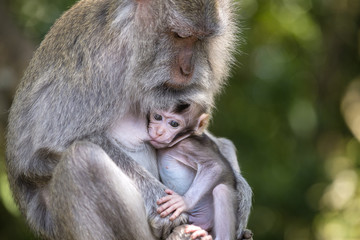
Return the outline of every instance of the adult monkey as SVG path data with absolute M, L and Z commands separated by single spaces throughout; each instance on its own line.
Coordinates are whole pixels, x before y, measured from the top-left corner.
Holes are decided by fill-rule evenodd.
M 228 73 L 235 32 L 233 9 L 229 0 L 81 0 L 63 15 L 53 26 L 36 52 L 17 91 L 10 113 L 7 140 L 7 166 L 9 181 L 17 203 L 30 226 L 44 239 L 153 239 L 166 238 L 174 227 L 186 221 L 186 215 L 181 215 L 178 220 L 171 222 L 166 218 L 161 218 L 156 212 L 156 200 L 165 195 L 164 187 L 158 180 L 154 150 L 146 144 L 140 144 L 138 149 L 130 149 L 126 147 L 127 142 L 117 130 L 123 118 L 144 118 L 149 109 L 169 106 L 180 100 L 198 102 L 212 106 L 214 97 L 219 91 Z M 244 194 L 244 206 L 250 206 L 251 194 Z M 179 239 L 174 232 L 169 238 Z M 246 184 L 241 185 L 247 191 Z

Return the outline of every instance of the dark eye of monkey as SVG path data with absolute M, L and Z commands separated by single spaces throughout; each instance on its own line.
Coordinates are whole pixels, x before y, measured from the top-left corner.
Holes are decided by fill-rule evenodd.
M 179 126 L 179 123 L 173 120 L 169 122 L 170 125 L 175 128 Z
M 158 114 L 154 114 L 154 116 L 153 116 L 155 120 L 160 121 L 162 120 L 162 116 Z

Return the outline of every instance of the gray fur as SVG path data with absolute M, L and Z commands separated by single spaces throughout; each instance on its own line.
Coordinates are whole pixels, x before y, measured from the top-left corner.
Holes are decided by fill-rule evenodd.
M 186 221 L 186 215 L 182 215 L 175 223 L 156 215 L 156 200 L 164 195 L 162 184 L 133 159 L 125 154 L 121 146 L 108 136 L 106 132 L 114 122 L 130 112 L 145 116 L 149 109 L 172 105 L 179 100 L 192 100 L 212 107 L 215 95 L 220 91 L 228 74 L 234 42 L 235 24 L 231 5 L 228 0 L 189 0 L 187 5 L 181 4 L 181 0 L 80 0 L 55 23 L 36 52 L 19 86 L 10 112 L 7 139 L 7 168 L 9 181 L 16 202 L 31 228 L 44 239 L 143 239 L 144 234 L 150 239 L 166 238 L 172 228 Z M 194 57 L 194 73 L 189 85 L 179 90 L 164 88 L 164 82 L 171 80 L 169 65 L 173 59 L 174 51 L 166 31 L 177 31 L 203 27 L 213 29 L 212 36 L 199 42 L 196 46 Z M 145 209 L 133 210 L 143 203 Z M 142 150 L 144 156 L 151 150 Z M 140 225 L 136 231 L 131 227 Z M 127 185 L 131 190 L 124 190 Z M 133 202 L 128 204 L 130 198 Z

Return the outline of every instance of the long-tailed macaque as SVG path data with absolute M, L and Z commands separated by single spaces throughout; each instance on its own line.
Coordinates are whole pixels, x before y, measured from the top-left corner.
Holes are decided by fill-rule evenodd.
M 189 214 L 189 223 L 200 227 L 200 229 L 191 229 L 195 236 L 199 236 L 206 237 L 209 230 L 216 240 L 230 240 L 235 239 L 236 209 L 237 209 L 236 194 L 235 190 L 236 186 L 235 177 L 231 166 L 228 160 L 222 155 L 214 141 L 203 132 L 207 125 L 209 116 L 206 112 L 204 108 L 197 104 L 193 103 L 191 104 L 181 104 L 167 111 L 163 110 L 151 111 L 149 118 L 149 130 L 150 142 L 154 147 L 158 149 L 158 166 L 161 180 L 166 186 L 170 188 L 165 190 L 168 195 L 158 200 L 159 207 L 158 212 L 163 218 L 171 214 L 170 220 L 175 220 L 181 213 L 186 212 Z M 248 212 L 244 212 L 240 214 L 248 214 Z M 230 149 L 232 150 L 235 155 L 235 149 Z
M 219 92 L 227 77 L 231 63 L 236 31 L 234 9 L 230 0 L 80 0 L 59 18 L 45 37 L 33 57 L 18 88 L 10 111 L 7 138 L 7 168 L 10 185 L 16 202 L 31 228 L 44 239 L 80 240 L 139 239 L 187 239 L 180 236 L 174 237 L 174 233 L 181 232 L 181 225 L 187 221 L 187 214 L 182 214 L 173 221 L 161 217 L 157 212 L 157 200 L 166 195 L 164 185 L 159 181 L 154 148 L 149 144 L 124 137 L 121 130 L 127 119 L 145 119 L 149 110 L 171 106 L 180 101 L 194 101 L 212 108 L 215 95 Z M 250 206 L 251 195 L 246 189 L 246 183 L 239 177 L 238 187 L 246 206 Z M 220 150 L 225 156 L 227 146 L 218 140 Z

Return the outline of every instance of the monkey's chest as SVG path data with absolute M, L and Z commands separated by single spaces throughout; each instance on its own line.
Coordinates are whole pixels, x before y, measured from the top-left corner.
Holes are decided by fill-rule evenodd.
M 158 158 L 158 164 L 159 172 L 162 183 L 170 189 L 183 196 L 189 188 L 195 178 L 196 172 L 194 169 L 181 162 L 169 155 L 159 155 Z
M 132 149 L 122 146 L 122 151 L 142 166 L 148 171 L 155 177 L 158 179 L 159 178 L 158 167 L 157 169 L 156 159 L 157 159 L 155 150 L 150 146 L 148 145 L 143 145 L 145 146 L 138 148 L 140 149 Z

